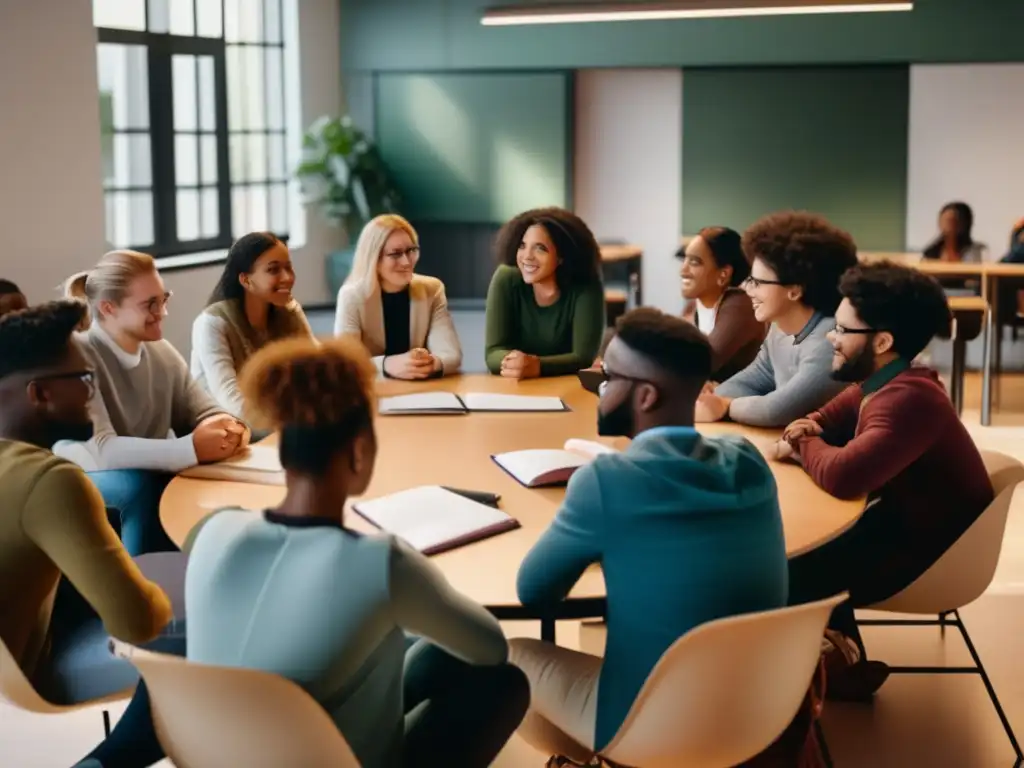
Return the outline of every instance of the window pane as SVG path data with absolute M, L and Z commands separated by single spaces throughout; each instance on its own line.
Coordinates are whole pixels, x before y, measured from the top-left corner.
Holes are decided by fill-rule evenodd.
M 285 156 L 285 135 L 270 135 L 267 140 L 269 144 L 268 148 L 269 166 L 268 170 L 270 178 L 274 180 L 287 179 L 287 174 Z
M 150 146 L 150 138 L 148 134 L 114 134 L 112 138 L 112 154 L 110 166 L 106 168 L 106 158 L 104 158 L 105 171 L 104 186 L 129 187 L 148 187 L 152 185 Z
M 197 3 L 197 12 L 198 14 L 197 23 L 198 28 L 197 35 L 204 37 L 218 38 L 222 36 L 222 13 L 221 0 L 200 0 Z
M 182 131 L 197 130 L 196 65 L 196 56 L 176 54 L 172 58 L 172 71 L 174 126 L 175 130 Z
M 232 237 L 237 238 L 251 231 L 248 222 L 248 198 L 245 186 L 236 186 L 232 188 Z
M 230 176 L 232 184 L 243 183 L 249 181 L 247 155 L 247 137 L 238 134 L 229 136 Z
M 200 182 L 203 184 L 215 184 L 218 179 L 218 170 L 217 165 L 218 161 L 217 142 L 215 136 L 207 136 L 205 135 L 200 138 L 201 160 L 201 177 Z
M 145 5 L 144 0 L 93 0 L 93 6 L 94 26 L 99 27 L 126 29 L 144 30 L 146 18 Z
M 129 231 L 130 229 L 129 245 L 144 246 L 154 243 L 153 210 L 153 203 L 152 192 L 134 192 L 128 194 L 130 218 Z
M 149 10 L 148 25 L 149 23 L 149 31 L 157 33 L 168 33 L 170 26 L 170 15 L 169 0 L 149 0 L 148 4 Z
M 249 205 L 248 212 L 250 231 L 264 231 L 268 229 L 268 199 L 267 188 L 264 186 L 253 186 L 248 188 Z
M 195 135 L 187 134 L 176 134 L 175 139 L 175 180 L 176 186 L 198 186 L 198 139 Z
M 145 129 L 149 127 L 149 109 L 147 52 L 144 46 L 109 44 L 104 43 L 97 46 L 97 69 L 101 108 L 101 130 L 108 132 L 113 129 Z
M 270 230 L 279 235 L 287 234 L 288 230 L 288 197 L 287 193 L 288 187 L 286 183 L 271 185 L 269 203 L 270 211 Z
M 195 22 L 193 14 L 193 4 L 192 0 L 169 0 L 170 7 L 170 11 L 169 15 L 170 21 L 169 25 L 171 34 L 187 36 L 193 36 L 195 33 Z M 200 0 L 201 5 L 206 0 Z
M 264 15 L 264 41 L 276 43 L 281 41 L 281 8 L 282 0 L 265 0 Z
M 264 69 L 264 47 L 244 47 L 244 62 L 245 89 L 242 95 L 245 115 L 244 121 L 246 130 L 259 130 L 265 128 Z
M 228 118 L 229 130 L 237 131 L 244 128 L 244 118 L 243 95 L 246 85 L 244 77 L 243 60 L 243 49 L 237 46 L 226 46 L 226 83 L 228 102 Z
M 204 238 L 215 238 L 220 234 L 219 219 L 219 202 L 216 188 L 208 188 L 201 190 L 200 194 L 201 212 L 201 236 Z
M 105 196 L 105 216 L 106 238 L 114 248 L 122 248 L 146 246 L 153 243 L 153 211 L 152 194 L 148 192 L 108 192 Z
M 199 87 L 199 119 L 200 129 L 206 131 L 214 131 L 216 126 L 215 84 L 214 65 L 213 56 L 199 56 L 198 61 Z
M 247 42 L 263 42 L 263 0 L 238 0 L 238 5 L 240 40 Z
M 265 52 L 266 60 L 266 116 L 268 128 L 281 130 L 285 128 L 283 84 L 283 57 L 281 48 L 266 48 Z
M 250 135 L 248 138 L 248 146 L 246 156 L 246 160 L 249 172 L 249 179 L 253 181 L 263 181 L 267 180 L 267 167 L 268 163 L 267 148 L 267 137 L 264 135 Z
M 198 239 L 200 230 L 199 213 L 199 192 L 195 190 L 178 190 L 176 203 L 177 229 L 177 237 L 179 241 L 185 242 Z
M 224 0 L 224 35 L 226 42 L 236 42 L 240 40 L 239 18 L 239 8 L 240 0 Z

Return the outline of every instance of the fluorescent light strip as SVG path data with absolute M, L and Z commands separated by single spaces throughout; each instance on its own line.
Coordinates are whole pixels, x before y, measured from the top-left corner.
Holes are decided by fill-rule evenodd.
M 521 11 L 503 10 L 498 14 L 486 11 L 480 22 L 484 26 L 501 26 L 599 22 L 634 21 L 712 18 L 726 18 L 758 16 L 913 11 L 913 2 L 871 3 L 854 3 L 839 5 L 800 5 L 748 7 L 695 8 L 626 10 L 565 10 L 561 12 L 543 13 L 532 12 L 525 8 Z

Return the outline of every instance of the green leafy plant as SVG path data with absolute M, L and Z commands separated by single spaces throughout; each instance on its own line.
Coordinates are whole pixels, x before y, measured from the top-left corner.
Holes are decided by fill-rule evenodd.
M 379 214 L 395 211 L 399 201 L 399 196 L 388 171 L 374 143 L 364 132 L 354 125 L 350 117 L 334 118 L 325 116 L 318 119 L 312 124 L 303 137 L 303 160 L 296 172 L 307 203 L 320 206 L 329 221 L 344 228 L 350 241 L 354 240 L 365 223 Z

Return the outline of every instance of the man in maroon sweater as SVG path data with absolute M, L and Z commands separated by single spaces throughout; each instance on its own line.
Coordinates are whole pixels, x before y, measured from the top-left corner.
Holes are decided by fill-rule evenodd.
M 934 371 L 910 364 L 936 334 L 948 338 L 951 316 L 942 287 L 931 277 L 912 269 L 884 262 L 851 268 L 843 277 L 839 288 L 843 297 L 830 338 L 834 348 L 833 377 L 855 383 L 818 411 L 788 426 L 777 448 L 778 457 L 798 460 L 817 484 L 836 498 L 869 498 L 863 515 L 851 529 L 821 546 L 789 560 L 790 604 L 800 604 L 848 590 L 851 599 L 836 609 L 829 626 L 851 641 L 845 655 L 837 654 L 831 663 L 829 687 L 836 698 L 868 700 L 889 675 L 887 666 L 867 659 L 852 611 L 895 595 L 927 570 L 981 514 L 995 496 L 982 459 Z

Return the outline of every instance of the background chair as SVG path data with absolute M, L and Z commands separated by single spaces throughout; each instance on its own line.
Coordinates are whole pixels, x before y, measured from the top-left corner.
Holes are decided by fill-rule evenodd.
M 135 688 L 135 681 L 127 688 L 106 696 L 70 705 L 59 705 L 49 702 L 40 695 L 26 676 L 4 642 L 0 639 L 0 698 L 19 709 L 38 714 L 66 714 L 90 707 L 126 699 L 132 694 Z M 108 710 L 103 708 L 102 712 L 105 737 L 110 735 L 110 719 Z
M 820 658 L 823 633 L 832 609 L 848 596 L 844 593 L 819 602 L 716 620 L 697 627 L 675 642 L 663 655 L 647 679 L 615 737 L 597 756 L 616 765 L 650 768 L 729 768 L 752 758 L 773 743 L 790 724 L 804 700 Z
M 979 674 L 1017 756 L 1015 767 L 1024 764 L 1024 756 L 982 663 L 957 610 L 983 595 L 993 579 L 1001 550 L 1010 504 L 1016 487 L 1024 478 L 1024 466 L 1015 459 L 997 452 L 982 452 L 982 456 L 995 493 L 995 499 L 964 534 L 923 574 L 906 588 L 885 601 L 869 606 L 867 610 L 909 614 L 939 615 L 937 619 L 862 619 L 857 622 L 862 625 L 903 626 L 939 625 L 944 633 L 945 626 L 955 626 L 959 631 L 975 665 L 968 667 L 890 667 L 891 673 L 942 674 Z
M 359 768 L 359 764 L 340 732 L 321 706 L 296 684 L 278 675 L 247 669 L 209 666 L 118 644 L 117 652 L 128 657 L 139 670 L 149 689 L 154 724 L 160 743 L 177 768 L 283 768 Z

